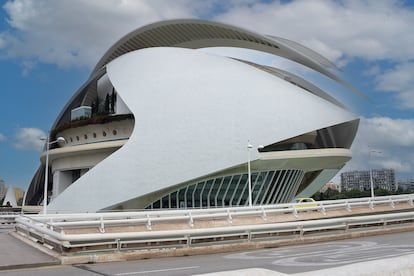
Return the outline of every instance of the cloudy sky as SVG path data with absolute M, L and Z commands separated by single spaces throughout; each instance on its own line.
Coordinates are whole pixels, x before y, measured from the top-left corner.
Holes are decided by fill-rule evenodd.
M 45 136 L 60 111 L 73 94 L 83 83 L 102 54 L 115 42 L 127 33 L 146 24 L 168 19 L 185 18 L 199 18 L 227 23 L 260 33 L 282 37 L 297 41 L 319 52 L 331 60 L 342 70 L 338 74 L 365 95 L 367 99 L 360 97 L 320 76 L 292 63 L 270 56 L 260 56 L 253 52 L 242 52 L 231 50 L 220 50 L 225 54 L 248 58 L 258 62 L 291 70 L 315 82 L 336 97 L 347 103 L 361 119 L 360 129 L 353 147 L 353 158 L 343 170 L 379 168 L 394 168 L 400 180 L 414 179 L 414 1 L 356 0 L 296 0 L 292 1 L 250 0 L 98 0 L 15 0 L 1 2 L 0 19 L 0 51 L 1 91 L 2 103 L 0 121 L 0 177 L 9 186 L 27 187 L 39 163 L 39 157 L 43 142 L 39 139 Z M 374 150 L 381 152 L 369 154 Z

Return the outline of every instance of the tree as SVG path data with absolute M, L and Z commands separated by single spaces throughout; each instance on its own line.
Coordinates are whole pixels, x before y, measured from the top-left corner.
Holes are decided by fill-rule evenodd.
M 357 189 L 350 190 L 348 191 L 340 192 L 328 188 L 324 193 L 316 192 L 312 197 L 316 200 L 332 200 L 341 199 L 354 198 L 369 197 L 371 196 L 371 192 L 370 190 L 366 190 L 362 191 Z M 394 195 L 403 193 L 403 190 L 391 191 L 384 189 L 378 188 L 374 190 L 375 197 L 376 196 L 381 196 Z
M 329 188 L 325 191 L 324 196 L 325 197 L 329 199 L 336 197 L 339 195 L 339 191 L 338 190 L 334 190 L 334 189 Z
M 381 188 L 380 188 L 378 190 L 377 188 L 374 192 L 376 197 L 377 196 L 386 196 L 392 194 L 389 191 Z

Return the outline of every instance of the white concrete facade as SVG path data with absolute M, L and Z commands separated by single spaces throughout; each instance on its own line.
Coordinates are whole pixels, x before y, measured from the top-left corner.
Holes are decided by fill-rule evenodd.
M 253 144 L 255 148 L 251 151 L 252 171 L 258 174 L 254 184 L 257 192 L 274 191 L 274 201 L 288 200 L 297 195 L 308 196 L 320 189 L 351 157 L 350 147 L 358 126 L 358 118 L 322 91 L 314 89 L 305 82 L 297 79 L 307 90 L 271 71 L 260 66 L 183 47 L 134 47 L 127 42 L 135 36 L 129 34 L 106 53 L 103 59 L 109 59 L 102 72 L 98 66 L 90 80 L 74 97 L 61 113 L 54 127 L 60 127 L 68 110 L 93 100 L 95 96 L 116 92 L 116 114 L 132 114 L 134 119 L 87 125 L 59 130 L 55 135 L 64 137 L 68 143 L 50 151 L 49 155 L 53 178 L 52 200 L 47 208 L 53 212 L 76 211 L 95 211 L 107 209 L 147 208 L 167 195 L 169 207 L 202 207 L 203 194 L 214 202 L 206 204 L 227 204 L 223 194 L 229 198 L 240 197 L 237 204 L 245 204 L 245 184 L 237 183 L 237 188 L 230 183 L 235 177 L 246 173 L 247 143 Z M 281 39 L 266 42 L 268 38 L 254 35 L 260 43 L 268 43 L 278 53 L 324 73 L 325 60 L 304 50 L 296 56 L 290 44 Z M 188 23 L 191 28 L 212 27 L 204 21 L 184 20 L 180 24 Z M 177 23 L 169 22 L 144 28 L 135 32 L 144 39 L 144 30 Z M 132 49 L 128 52 L 114 57 L 117 48 L 124 49 L 122 42 Z M 241 31 L 226 25 L 215 23 L 216 27 L 228 28 L 230 37 L 231 31 Z M 280 182 L 269 178 L 267 184 L 258 178 L 280 177 Z M 184 198 L 190 197 L 190 188 L 192 197 L 190 206 L 184 199 L 181 191 L 185 191 Z M 216 179 L 214 184 L 208 184 L 209 179 Z M 264 147 L 260 152 L 256 149 L 260 144 Z M 206 40 L 200 46 L 212 44 Z M 84 95 L 84 100 L 79 102 L 80 95 Z M 255 202 L 265 202 L 256 197 Z M 277 189 L 271 185 L 281 185 Z M 293 147 L 286 150 L 282 147 Z

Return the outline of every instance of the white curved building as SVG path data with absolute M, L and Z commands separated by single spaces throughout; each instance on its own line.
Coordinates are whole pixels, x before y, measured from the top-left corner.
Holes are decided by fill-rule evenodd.
M 156 208 L 189 208 L 239 206 L 247 205 L 249 200 L 248 160 L 251 160 L 251 187 L 252 203 L 258 205 L 288 202 L 296 196 L 310 196 L 317 191 L 338 172 L 351 157 L 350 147 L 357 131 L 359 120 L 340 103 L 320 89 L 303 79 L 283 70 L 195 50 L 199 48 L 218 46 L 238 47 L 257 50 L 293 60 L 319 72 L 351 89 L 348 85 L 330 71 L 336 68 L 326 59 L 309 49 L 294 42 L 279 38 L 261 35 L 228 25 L 198 20 L 175 20 L 156 23 L 136 30 L 115 43 L 99 61 L 89 79 L 75 94 L 55 121 L 50 136 L 50 141 L 63 136 L 68 143 L 52 145 L 49 154 L 49 211 L 87 211 Z M 26 199 L 26 205 L 40 204 L 43 199 L 45 152 L 41 156 L 42 164 L 32 181 Z M 248 142 L 255 146 L 248 149 Z

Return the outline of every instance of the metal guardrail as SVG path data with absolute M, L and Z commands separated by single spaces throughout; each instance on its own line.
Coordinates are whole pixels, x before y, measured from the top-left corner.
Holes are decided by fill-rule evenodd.
M 134 248 L 175 247 L 187 247 L 197 245 L 227 242 L 232 242 L 253 241 L 262 239 L 290 237 L 301 238 L 310 234 L 337 231 L 347 232 L 362 228 L 364 232 L 369 228 L 379 228 L 392 227 L 406 223 L 414 224 L 414 212 L 405 212 L 401 213 L 340 218 L 291 222 L 223 227 L 192 229 L 134 232 L 66 234 L 47 227 L 41 224 L 33 224 L 33 222 L 23 220 L 23 218 L 18 218 L 19 222 L 19 231 L 24 232 L 29 231 L 32 237 L 36 238 L 43 243 L 51 245 L 56 250 L 62 252 L 67 252 L 74 248 L 81 248 L 81 251 L 106 250 L 121 250 Z
M 230 243 L 268 239 L 292 237 L 301 238 L 308 235 L 339 231 L 345 232 L 390 227 L 414 223 L 414 212 L 404 212 L 363 216 L 271 223 L 266 219 L 270 216 L 277 216 L 283 214 L 290 214 L 296 218 L 302 212 L 317 211 L 325 214 L 333 210 L 345 210 L 351 214 L 353 208 L 364 207 L 373 209 L 385 205 L 395 209 L 396 204 L 407 203 L 413 207 L 414 194 L 406 195 L 316 202 L 317 203 L 304 203 L 299 206 L 293 203 L 276 205 L 211 209 L 125 212 L 37 215 L 21 215 L 15 218 L 17 232 L 37 240 L 52 247 L 57 251 L 62 252 L 138 249 L 160 247 L 164 248 L 175 247 L 186 247 L 220 243 Z M 213 220 L 224 220 L 228 224 L 215 227 L 196 227 L 195 223 Z M 237 218 L 259 218 L 264 222 L 252 224 L 235 225 L 231 222 Z M 154 230 L 152 226 L 162 224 L 186 224 L 185 228 L 172 230 L 167 228 Z M 129 227 L 142 227 L 138 230 L 124 230 Z
M 0 228 L 11 228 L 14 226 L 15 222 L 15 218 L 19 216 L 21 213 L 21 208 L 2 206 L 0 208 Z
M 14 227 L 15 221 L 15 220 L 20 214 L 21 213 L 15 214 L 17 213 L 0 213 L 0 228 L 10 228 Z
M 298 204 L 292 203 L 246 207 L 213 208 L 209 209 L 187 209 L 159 210 L 124 212 L 90 213 L 55 214 L 27 216 L 53 227 L 100 226 L 103 230 L 106 225 L 146 223 L 149 231 L 153 223 L 160 222 L 174 222 L 187 220 L 190 226 L 193 225 L 195 220 L 227 218 L 230 223 L 233 218 L 244 216 L 259 216 L 265 219 L 268 215 L 292 213 L 293 216 L 298 217 L 300 213 L 312 210 L 318 211 L 324 214 L 333 210 L 346 210 L 350 213 L 353 208 L 368 207 L 371 209 L 381 206 L 389 205 L 393 208 L 396 204 L 403 203 L 407 203 L 414 207 L 414 194 L 369 198 L 361 198 L 341 200 L 332 200 Z
M 330 200 L 313 202 L 299 203 L 290 203 L 271 205 L 262 205 L 250 207 L 232 207 L 222 208 L 194 209 L 144 210 L 127 212 L 127 211 L 118 212 L 88 213 L 60 213 L 44 215 L 40 214 L 36 216 L 39 221 L 50 221 L 51 219 L 56 222 L 61 221 L 79 221 L 91 219 L 107 219 L 126 218 L 126 219 L 134 217 L 139 218 L 151 218 L 172 219 L 175 217 L 188 217 L 189 221 L 193 217 L 197 216 L 201 217 L 222 216 L 228 216 L 229 214 L 238 215 L 254 214 L 278 212 L 286 213 L 287 209 L 295 213 L 303 211 L 309 211 L 309 209 L 324 211 L 330 210 L 345 209 L 349 211 L 357 207 L 369 207 L 372 209 L 377 206 L 386 205 L 393 206 L 396 204 L 405 202 L 414 207 L 414 194 L 404 194 L 400 195 L 362 198 L 358 198 L 338 200 Z

